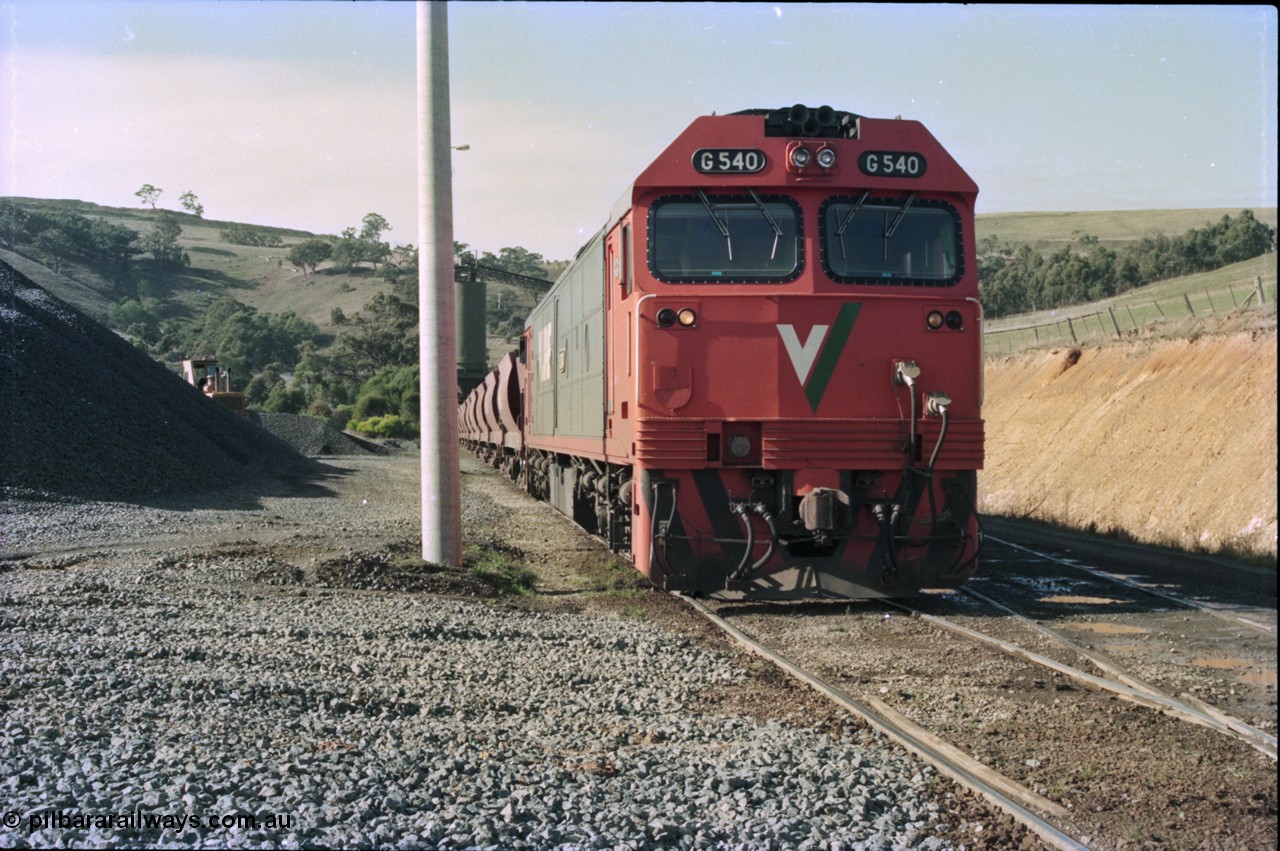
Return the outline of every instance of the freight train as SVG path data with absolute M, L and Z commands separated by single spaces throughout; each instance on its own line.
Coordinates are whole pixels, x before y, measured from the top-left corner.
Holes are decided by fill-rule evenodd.
M 974 218 L 977 185 L 921 123 L 800 105 L 699 117 L 634 180 L 596 233 L 530 314 L 518 347 L 459 406 L 459 432 L 464 445 L 622 553 L 659 588 L 720 599 L 856 598 L 910 596 L 924 589 L 958 587 L 976 572 L 982 534 L 976 507 L 976 472 L 983 464 L 982 312 L 978 298 Z

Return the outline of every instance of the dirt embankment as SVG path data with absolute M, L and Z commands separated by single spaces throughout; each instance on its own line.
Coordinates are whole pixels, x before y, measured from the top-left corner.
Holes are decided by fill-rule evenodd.
M 1208 330 L 1200 327 L 1183 339 L 1143 339 L 1098 347 L 1039 350 L 988 358 L 986 365 L 987 466 L 980 479 L 981 511 L 992 514 L 1031 517 L 1073 528 L 1126 534 L 1140 541 L 1195 549 L 1275 556 L 1277 552 L 1277 337 L 1273 312 L 1268 321 L 1241 320 Z

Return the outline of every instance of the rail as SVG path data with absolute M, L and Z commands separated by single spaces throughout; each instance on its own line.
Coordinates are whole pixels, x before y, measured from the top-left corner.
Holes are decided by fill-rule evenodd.
M 919 756 L 956 782 L 977 792 L 1033 832 L 1053 848 L 1077 851 L 1088 847 L 1039 816 L 1035 809 L 1062 818 L 1068 815 L 1062 808 L 998 773 L 933 736 L 880 701 L 859 702 L 742 632 L 695 599 L 681 596 L 684 601 L 743 647 L 770 662 L 788 674 L 864 720 L 881 733 Z

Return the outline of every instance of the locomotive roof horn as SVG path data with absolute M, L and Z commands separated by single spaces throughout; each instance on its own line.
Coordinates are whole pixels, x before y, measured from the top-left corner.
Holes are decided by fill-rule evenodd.
M 826 105 L 813 108 L 798 103 L 792 106 L 771 110 L 754 109 L 733 113 L 739 115 L 759 115 L 765 117 L 765 135 L 776 137 L 842 138 L 856 138 L 858 115 L 834 109 Z

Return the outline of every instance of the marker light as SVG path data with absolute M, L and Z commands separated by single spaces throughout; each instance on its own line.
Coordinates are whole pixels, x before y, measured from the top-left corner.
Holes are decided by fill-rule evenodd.
M 836 153 L 834 149 L 828 147 L 824 147 L 819 150 L 816 155 L 816 161 L 818 165 L 824 169 L 829 169 L 836 163 Z
M 697 318 L 695 311 L 690 308 L 684 308 L 679 311 L 677 315 L 677 320 L 681 326 L 688 327 L 695 325 Z
M 963 326 L 963 317 L 961 313 L 953 310 L 947 313 L 945 320 L 947 327 L 952 330 L 961 330 Z
M 942 327 L 944 323 L 944 317 L 941 312 L 936 310 L 928 313 L 926 319 L 927 327 L 931 330 L 936 330 Z
M 807 148 L 799 146 L 790 151 L 790 160 L 792 165 L 797 168 L 803 168 L 807 166 L 811 159 L 811 155 Z
M 663 308 L 657 312 L 657 322 L 660 327 L 671 327 L 676 321 L 677 317 L 675 311 L 670 308 Z

